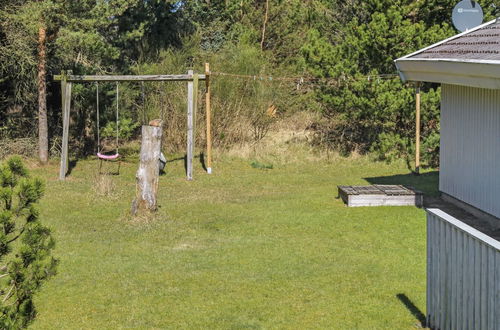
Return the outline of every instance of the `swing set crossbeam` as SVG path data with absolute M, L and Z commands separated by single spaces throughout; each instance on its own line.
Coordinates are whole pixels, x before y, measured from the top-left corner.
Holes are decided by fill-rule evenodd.
M 53 81 L 61 81 L 61 87 L 63 130 L 61 154 L 61 163 L 59 177 L 60 180 L 65 180 L 69 168 L 68 155 L 69 127 L 70 123 L 71 99 L 72 83 L 100 82 L 140 81 L 183 81 L 187 82 L 188 91 L 187 100 L 187 150 L 186 154 L 187 162 L 187 180 L 193 180 L 193 172 L 195 116 L 197 109 L 197 98 L 199 83 L 200 80 L 205 81 L 206 85 L 206 107 L 207 127 L 206 131 L 207 137 L 207 172 L 211 175 L 211 150 L 210 95 L 210 71 L 209 64 L 205 63 L 205 74 L 195 74 L 193 70 L 189 70 L 187 74 L 175 75 L 73 75 L 71 71 L 63 72 L 62 74 L 53 76 Z
M 97 82 L 101 81 L 106 82 L 131 81 L 194 81 L 194 74 L 182 74 L 180 75 L 54 75 L 53 80 L 55 81 L 80 82 Z M 198 74 L 198 80 L 206 80 L 206 74 Z

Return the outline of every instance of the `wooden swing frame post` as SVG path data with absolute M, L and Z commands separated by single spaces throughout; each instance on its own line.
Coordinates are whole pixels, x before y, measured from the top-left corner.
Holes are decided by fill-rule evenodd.
M 210 77 L 210 67 L 209 63 L 205 63 L 205 74 L 206 80 L 205 78 L 206 86 L 205 102 L 206 120 L 206 136 L 207 166 L 206 166 L 208 174 L 212 174 L 212 144 L 211 121 L 211 100 Z
M 101 82 L 115 82 L 126 81 L 130 82 L 145 81 L 186 81 L 188 84 L 188 96 L 187 100 L 188 106 L 188 124 L 187 137 L 188 141 L 187 154 L 187 180 L 193 180 L 193 170 L 195 115 L 197 107 L 198 81 L 207 79 L 206 74 L 196 74 L 190 69 L 187 74 L 179 75 L 72 75 L 71 71 L 64 72 L 60 75 L 55 75 L 53 79 L 61 82 L 62 113 L 63 127 L 61 158 L 59 180 L 64 181 L 68 172 L 68 149 L 71 103 L 71 97 L 72 83 Z M 207 132 L 210 132 L 210 128 L 207 128 Z

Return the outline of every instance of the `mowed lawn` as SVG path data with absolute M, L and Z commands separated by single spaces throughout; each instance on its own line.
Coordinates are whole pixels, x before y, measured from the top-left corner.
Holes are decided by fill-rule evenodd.
M 406 298 L 425 314 L 425 215 L 423 210 L 412 207 L 347 208 L 337 196 L 337 184 L 410 183 L 432 192 L 438 183 L 436 172 L 414 178 L 404 166 L 371 162 L 365 158 L 310 161 L 279 165 L 270 170 L 252 168 L 250 160 L 223 158 L 214 163 L 214 175 L 206 175 L 196 162 L 195 181 L 186 182 L 183 161 L 169 162 L 166 175 L 161 177 L 159 192 L 160 209 L 156 218 L 149 221 L 131 221 L 128 214 L 135 191 L 136 162 L 123 163 L 121 174 L 110 178 L 116 186 L 111 196 L 98 196 L 94 189 L 98 164 L 95 160 L 79 161 L 65 183 L 57 181 L 58 167 L 56 162 L 44 169 L 38 168 L 32 171 L 47 180 L 46 194 L 41 204 L 43 221 L 52 227 L 58 244 L 54 253 L 60 260 L 57 276 L 45 284 L 36 301 L 39 314 L 32 329 L 112 329 L 127 328 L 150 329 L 304 329 L 313 328 L 336 329 L 413 329 L 421 323 L 397 296 Z

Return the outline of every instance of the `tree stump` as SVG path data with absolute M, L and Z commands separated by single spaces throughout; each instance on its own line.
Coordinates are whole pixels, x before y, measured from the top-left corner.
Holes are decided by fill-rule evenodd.
M 131 211 L 134 216 L 140 211 L 157 211 L 157 195 L 159 179 L 159 160 L 161 151 L 162 131 L 162 122 L 158 120 L 154 122 L 149 122 L 155 126 L 142 125 L 142 138 L 140 156 L 140 162 L 138 170 L 136 174 L 136 197 L 133 201 Z

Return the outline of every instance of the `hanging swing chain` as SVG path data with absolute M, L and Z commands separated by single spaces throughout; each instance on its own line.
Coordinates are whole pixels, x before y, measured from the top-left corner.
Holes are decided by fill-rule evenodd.
M 99 84 L 100 83 L 96 82 L 96 103 L 97 121 L 97 151 L 98 153 L 101 151 L 100 142 L 100 126 L 99 121 L 100 117 L 99 100 Z
M 143 125 L 146 125 L 146 111 L 145 94 L 145 88 L 144 81 L 141 81 L 141 88 L 142 106 L 142 117 Z
M 116 154 L 118 154 L 119 148 L 119 84 L 117 81 L 116 86 Z
M 99 84 L 100 83 L 96 82 L 96 104 L 97 138 L 97 150 L 99 154 L 102 150 L 100 140 L 100 113 L 99 90 Z M 116 154 L 118 154 L 119 148 L 119 85 L 117 81 L 116 86 Z
M 159 93 L 160 97 L 160 119 L 163 121 L 165 121 L 165 109 L 164 111 L 165 100 L 164 100 L 166 92 L 165 93 L 166 88 L 165 85 L 165 81 L 163 81 L 161 87 L 161 92 Z

